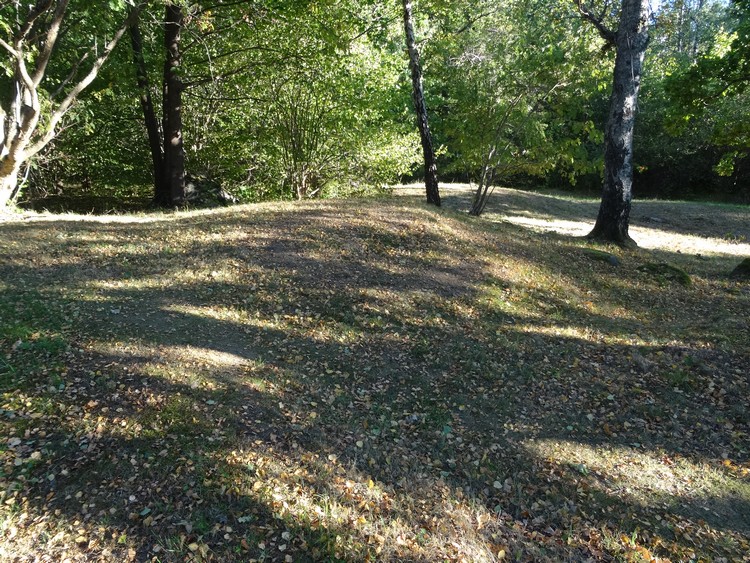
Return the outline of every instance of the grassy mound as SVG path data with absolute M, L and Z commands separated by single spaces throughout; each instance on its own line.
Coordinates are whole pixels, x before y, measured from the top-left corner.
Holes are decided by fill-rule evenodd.
M 619 268 L 585 255 L 586 241 L 530 231 L 516 225 L 476 220 L 404 198 L 259 205 L 216 211 L 108 218 L 46 217 L 0 224 L 0 321 L 1 558 L 45 555 L 53 559 L 270 561 L 341 560 L 534 560 L 739 558 L 750 550 L 750 414 L 747 410 L 750 294 L 723 275 L 725 263 L 648 250 L 648 259 L 673 263 L 692 272 L 692 285 L 663 284 L 637 271 L 646 251 L 622 255 Z

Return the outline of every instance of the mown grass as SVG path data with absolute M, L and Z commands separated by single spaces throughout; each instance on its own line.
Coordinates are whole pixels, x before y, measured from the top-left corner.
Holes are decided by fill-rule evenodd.
M 584 240 L 496 221 L 471 219 L 449 209 L 437 210 L 407 198 L 254 205 L 225 210 L 97 220 L 60 216 L 0 224 L 1 467 L 0 552 L 5 559 L 286 561 L 587 560 L 741 560 L 750 550 L 749 340 L 750 294 L 747 284 L 726 277 L 737 257 L 718 253 L 706 259 L 663 249 L 628 251 L 609 248 L 621 265 L 592 259 Z M 665 262 L 690 274 L 689 286 L 647 273 L 639 265 Z M 530 206 L 527 215 L 551 212 Z

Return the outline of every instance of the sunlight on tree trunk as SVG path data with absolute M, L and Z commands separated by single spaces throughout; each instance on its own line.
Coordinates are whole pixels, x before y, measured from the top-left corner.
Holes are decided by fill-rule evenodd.
M 591 10 L 579 2 L 578 6 L 583 16 L 594 24 L 602 36 L 617 48 L 609 112 L 605 130 L 604 179 L 602 199 L 596 223 L 588 238 L 619 244 L 626 247 L 637 246 L 628 233 L 632 196 L 633 162 L 633 136 L 644 56 L 649 41 L 648 26 L 649 5 L 647 0 L 622 0 L 620 19 L 617 31 L 613 32 L 605 27 L 600 18 L 596 18 Z
M 437 206 L 441 206 L 438 184 L 436 159 L 429 127 L 427 111 L 424 96 L 421 67 L 414 34 L 411 0 L 403 0 L 405 34 L 412 80 L 413 94 L 413 100 L 417 117 L 424 157 L 424 165 L 427 202 Z

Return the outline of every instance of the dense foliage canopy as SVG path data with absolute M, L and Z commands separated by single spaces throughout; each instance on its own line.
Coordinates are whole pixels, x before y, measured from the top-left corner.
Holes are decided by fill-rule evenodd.
M 12 104 L 20 83 L 15 45 L 32 10 L 40 11 L 17 46 L 28 66 L 36 65 L 49 46 L 48 32 L 61 5 L 67 11 L 37 91 L 40 113 L 37 136 L 53 133 L 17 170 L 22 201 L 58 195 L 111 198 L 115 207 L 132 198 L 142 201 L 153 197 L 153 180 L 162 174 L 152 166 L 141 98 L 148 93 L 155 109 L 154 127 L 163 130 L 169 105 L 180 108 L 187 183 L 219 186 L 241 200 L 313 197 L 374 190 L 419 173 L 421 156 L 414 118 L 399 3 L 364 0 L 276 0 L 192 2 L 156 1 L 65 2 L 46 0 L 29 7 L 13 1 L 0 3 L 0 35 L 4 49 L 1 83 L 4 147 L 24 104 Z M 424 72 L 425 95 L 442 177 L 494 185 L 514 181 L 567 189 L 600 190 L 604 157 L 602 143 L 615 55 L 594 27 L 582 19 L 572 0 L 516 0 L 500 3 L 488 0 L 423 0 L 414 3 L 415 26 Z M 672 0 L 660 3 L 650 17 L 650 43 L 645 62 L 634 142 L 635 195 L 750 197 L 748 155 L 749 3 L 741 0 L 728 5 L 718 0 Z M 89 69 L 130 15 L 139 10 L 140 68 L 131 42 L 122 39 L 113 49 L 93 81 L 51 122 L 60 100 Z M 181 15 L 179 52 L 172 62 L 172 74 L 165 73 L 165 5 Z M 617 6 L 591 4 L 604 23 L 617 21 Z M 166 102 L 166 76 L 179 80 L 181 100 Z

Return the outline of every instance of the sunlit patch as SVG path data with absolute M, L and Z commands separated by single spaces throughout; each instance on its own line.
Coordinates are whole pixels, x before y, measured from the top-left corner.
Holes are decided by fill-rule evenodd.
M 615 498 L 623 498 L 635 504 L 650 505 L 660 502 L 667 504 L 694 504 L 684 508 L 719 518 L 723 516 L 741 514 L 742 506 L 750 502 L 750 484 L 721 473 L 715 466 L 696 462 L 676 454 L 643 449 L 639 443 L 628 446 L 613 444 L 594 445 L 575 441 L 541 439 L 527 441 L 524 446 L 530 454 L 566 470 L 590 487 Z
M 706 255 L 717 255 L 746 256 L 750 255 L 750 244 L 683 234 L 662 230 L 631 225 L 630 233 L 641 248 L 669 251 L 678 250 L 682 252 L 698 253 Z M 541 232 L 552 231 L 563 235 L 574 236 L 584 236 L 590 232 L 592 228 L 593 222 L 570 221 L 551 218 L 518 216 L 501 216 L 502 220 Z
M 591 230 L 591 224 L 583 222 L 573 221 L 558 220 L 551 218 L 539 218 L 523 216 L 502 216 L 502 220 L 518 225 L 532 228 L 539 231 L 554 231 L 561 234 L 576 236 L 583 236 Z
M 560 324 L 551 324 L 548 326 L 541 326 L 536 324 L 514 325 L 514 330 L 528 334 L 537 334 L 557 338 L 569 338 L 596 343 L 606 342 L 607 344 L 629 346 L 648 346 L 654 344 L 653 340 L 647 340 L 632 334 L 623 335 L 611 334 L 606 334 L 588 327 L 582 327 Z M 673 340 L 671 344 L 677 344 Z
M 251 365 L 251 361 L 240 355 L 221 351 L 205 347 L 185 346 L 170 346 L 167 350 L 171 361 L 188 362 L 200 361 L 204 366 L 220 368 L 241 368 Z
M 429 491 L 430 503 L 417 502 L 412 490 L 418 483 L 413 483 L 396 492 L 392 486 L 386 485 L 355 469 L 342 465 L 334 453 L 327 456 L 304 451 L 297 443 L 292 445 L 300 454 L 290 459 L 257 443 L 255 447 L 231 452 L 227 458 L 233 467 L 246 469 L 235 474 L 237 491 L 270 508 L 277 520 L 286 522 L 290 529 L 305 529 L 331 536 L 332 544 L 325 547 L 328 553 L 347 560 L 370 558 L 381 560 L 425 559 L 436 560 L 494 561 L 507 543 L 503 543 L 500 518 L 486 508 L 455 496 L 442 480 L 419 483 L 421 492 Z M 309 545 L 309 553 L 315 556 L 319 546 Z M 421 513 L 421 525 L 415 527 L 414 518 Z
M 224 321 L 235 322 L 239 321 L 252 323 L 261 327 L 272 323 L 265 323 L 256 319 L 254 320 L 247 319 L 247 315 L 242 311 L 235 308 L 215 306 L 205 306 L 201 307 L 197 306 L 171 305 L 163 307 L 163 311 L 183 315 L 189 317 L 194 317 Z

